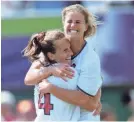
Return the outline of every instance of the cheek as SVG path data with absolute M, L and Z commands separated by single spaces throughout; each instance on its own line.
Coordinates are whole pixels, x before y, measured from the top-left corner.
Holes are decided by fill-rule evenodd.
M 65 59 L 65 54 L 64 53 L 60 56 L 62 58 L 60 59 Z
M 59 57 L 63 60 L 65 60 L 67 56 L 66 57 L 66 53 L 61 53 L 63 54 Z
M 63 53 L 59 53 L 59 56 L 58 54 L 56 58 L 58 59 L 56 60 L 60 62 L 64 60 L 64 54 Z

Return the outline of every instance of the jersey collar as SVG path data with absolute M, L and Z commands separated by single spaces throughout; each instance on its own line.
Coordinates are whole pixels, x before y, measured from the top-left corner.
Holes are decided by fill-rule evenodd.
M 78 56 L 84 48 L 86 45 L 87 43 L 86 40 L 83 46 L 79 52 L 75 55 L 71 57 L 71 61 L 72 60 Z

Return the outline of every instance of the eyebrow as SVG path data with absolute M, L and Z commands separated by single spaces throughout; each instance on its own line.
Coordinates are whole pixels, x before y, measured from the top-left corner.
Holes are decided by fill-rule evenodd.
M 83 23 L 83 21 L 81 20 L 75 20 L 75 22 L 78 22 Z M 68 21 L 72 21 L 71 18 L 70 20 L 66 20 Z
M 83 21 L 81 20 L 74 20 L 77 21 Z M 67 20 L 70 21 L 72 21 L 72 19 Z

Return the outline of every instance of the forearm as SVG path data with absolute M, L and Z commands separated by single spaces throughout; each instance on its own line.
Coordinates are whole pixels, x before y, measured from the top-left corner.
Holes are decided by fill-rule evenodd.
M 25 79 L 24 80 L 25 84 L 28 85 L 34 85 L 38 83 L 44 79 L 50 76 L 51 74 L 51 73 L 48 68 L 49 67 L 43 67 L 43 69 L 30 69 L 26 75 Z
M 76 90 L 69 90 L 58 87 L 54 85 L 51 85 L 51 88 L 50 93 L 57 97 L 58 98 L 62 100 L 71 104 L 73 104 L 77 106 L 79 106 L 89 111 L 91 111 L 95 110 L 98 104 L 98 102 L 96 98 L 92 97 L 91 97 L 80 91 Z

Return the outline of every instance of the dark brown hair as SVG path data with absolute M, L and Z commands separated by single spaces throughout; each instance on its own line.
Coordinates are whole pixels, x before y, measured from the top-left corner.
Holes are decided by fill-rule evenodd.
M 50 60 L 47 55 L 48 52 L 50 52 L 54 54 L 55 52 L 56 54 L 55 44 L 53 43 L 57 40 L 65 38 L 64 33 L 59 30 L 52 30 L 45 32 L 41 32 L 33 35 L 29 41 L 27 46 L 26 47 L 23 51 L 25 57 L 28 57 L 31 62 L 32 62 L 39 59 L 40 58 L 39 55 L 41 52 L 44 54 L 46 61 L 48 61 L 50 63 L 55 63 L 55 61 Z

